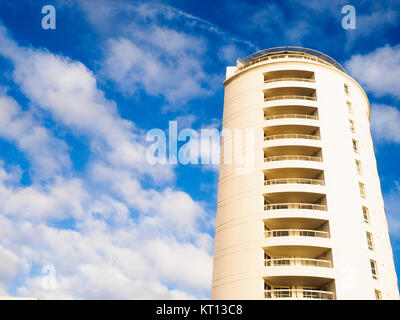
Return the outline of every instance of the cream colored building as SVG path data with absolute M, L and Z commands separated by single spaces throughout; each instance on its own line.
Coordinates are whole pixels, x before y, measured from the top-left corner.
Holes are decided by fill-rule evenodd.
M 255 159 L 244 171 L 239 169 L 244 165 L 224 160 L 231 151 L 227 149 L 228 138 L 222 139 L 215 241 L 212 292 L 212 299 L 397 299 L 399 295 L 392 251 L 369 123 L 370 111 L 368 98 L 358 83 L 333 59 L 317 51 L 302 48 L 283 47 L 264 50 L 238 61 L 237 66 L 227 68 L 223 122 L 223 129 L 242 131 L 254 129 L 254 144 L 243 143 L 242 147 Z

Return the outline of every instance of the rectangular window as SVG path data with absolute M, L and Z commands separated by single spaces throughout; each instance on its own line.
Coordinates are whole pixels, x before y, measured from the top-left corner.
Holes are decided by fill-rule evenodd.
M 354 121 L 350 120 L 349 119 L 349 123 L 350 131 L 353 133 L 355 133 L 355 126 Z
M 376 262 L 374 260 L 370 260 L 371 270 L 373 280 L 374 279 L 378 279 L 377 269 Z
M 357 141 L 353 139 L 353 148 L 354 152 L 358 153 L 359 151 L 358 145 Z
M 362 207 L 364 221 L 367 223 L 369 223 L 369 213 L 367 208 L 366 207 Z
M 361 162 L 357 160 L 355 160 L 356 168 L 358 174 L 362 175 L 362 169 Z
M 382 300 L 382 298 L 381 291 L 375 289 L 375 296 L 376 300 Z
M 349 93 L 349 89 L 348 85 L 344 84 L 344 90 L 346 95 L 349 95 L 350 91 Z
M 365 186 L 363 183 L 359 182 L 359 186 L 360 192 L 361 197 L 365 198 L 366 197 Z
M 369 249 L 373 251 L 374 249 L 372 237 L 372 234 L 368 232 L 366 234 L 368 246 Z
M 347 101 L 346 104 L 347 104 L 348 112 L 351 114 L 353 114 L 353 110 L 351 102 Z

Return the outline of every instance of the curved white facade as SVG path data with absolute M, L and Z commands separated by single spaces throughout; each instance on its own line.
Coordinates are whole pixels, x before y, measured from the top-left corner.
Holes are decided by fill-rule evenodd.
M 224 161 L 236 151 L 226 147 L 235 137 L 222 141 L 215 240 L 212 299 L 397 299 L 399 295 L 392 252 L 369 124 L 369 101 L 362 88 L 336 65 L 320 60 L 311 54 L 288 51 L 267 53 L 237 67 L 228 67 L 225 91 L 223 129 L 241 132 L 254 132 L 254 144 L 242 143 L 242 149 L 252 156 L 245 169 L 241 163 Z

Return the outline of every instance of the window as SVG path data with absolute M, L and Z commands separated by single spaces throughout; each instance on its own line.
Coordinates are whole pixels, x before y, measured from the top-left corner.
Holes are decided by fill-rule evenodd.
M 344 90 L 346 95 L 349 95 L 349 89 L 348 85 L 344 84 Z
M 355 133 L 355 126 L 354 121 L 350 120 L 349 119 L 349 123 L 350 131 L 353 133 Z
M 357 171 L 358 174 L 362 175 L 362 171 L 361 162 L 357 160 L 355 160 L 356 167 Z
M 362 207 L 364 221 L 367 223 L 369 223 L 369 213 L 367 208 L 366 207 Z
M 354 152 L 358 153 L 359 152 L 358 143 L 357 141 L 353 139 L 353 148 Z
M 365 186 L 363 183 L 359 182 L 359 186 L 360 192 L 361 197 L 365 198 L 366 197 Z
M 351 102 L 347 101 L 346 104 L 347 104 L 348 112 L 351 114 L 353 114 L 353 110 Z
M 376 300 L 382 300 L 382 296 L 380 291 L 375 289 L 375 296 Z
M 368 246 L 369 249 L 373 251 L 374 249 L 372 237 L 372 234 L 368 232 L 366 234 Z
M 376 262 L 374 260 L 370 260 L 370 261 L 372 276 L 373 279 L 377 279 L 378 277 L 377 273 L 377 269 Z

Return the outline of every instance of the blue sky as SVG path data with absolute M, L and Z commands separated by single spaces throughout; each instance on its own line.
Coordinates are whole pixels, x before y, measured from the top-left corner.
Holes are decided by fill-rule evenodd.
M 38 296 L 42 298 L 80 299 L 127 298 L 169 299 L 186 298 L 208 298 L 210 293 L 214 223 L 215 219 L 218 167 L 202 165 L 150 165 L 146 159 L 146 133 L 153 128 L 167 129 L 169 121 L 176 120 L 180 129 L 221 128 L 225 66 L 235 64 L 236 59 L 266 48 L 285 45 L 309 47 L 326 53 L 343 65 L 365 88 L 370 99 L 372 112 L 372 130 L 397 270 L 400 265 L 400 217 L 397 209 L 400 204 L 400 125 L 400 50 L 399 27 L 400 3 L 393 1 L 321 1 L 313 0 L 263 1 L 111 1 L 107 0 L 77 1 L 0 1 L 0 295 Z M 355 5 L 357 15 L 357 30 L 343 30 L 341 8 L 347 4 Z M 56 30 L 43 30 L 41 8 L 48 4 L 56 6 Z M 54 265 L 56 286 L 49 288 L 44 285 L 42 267 Z

